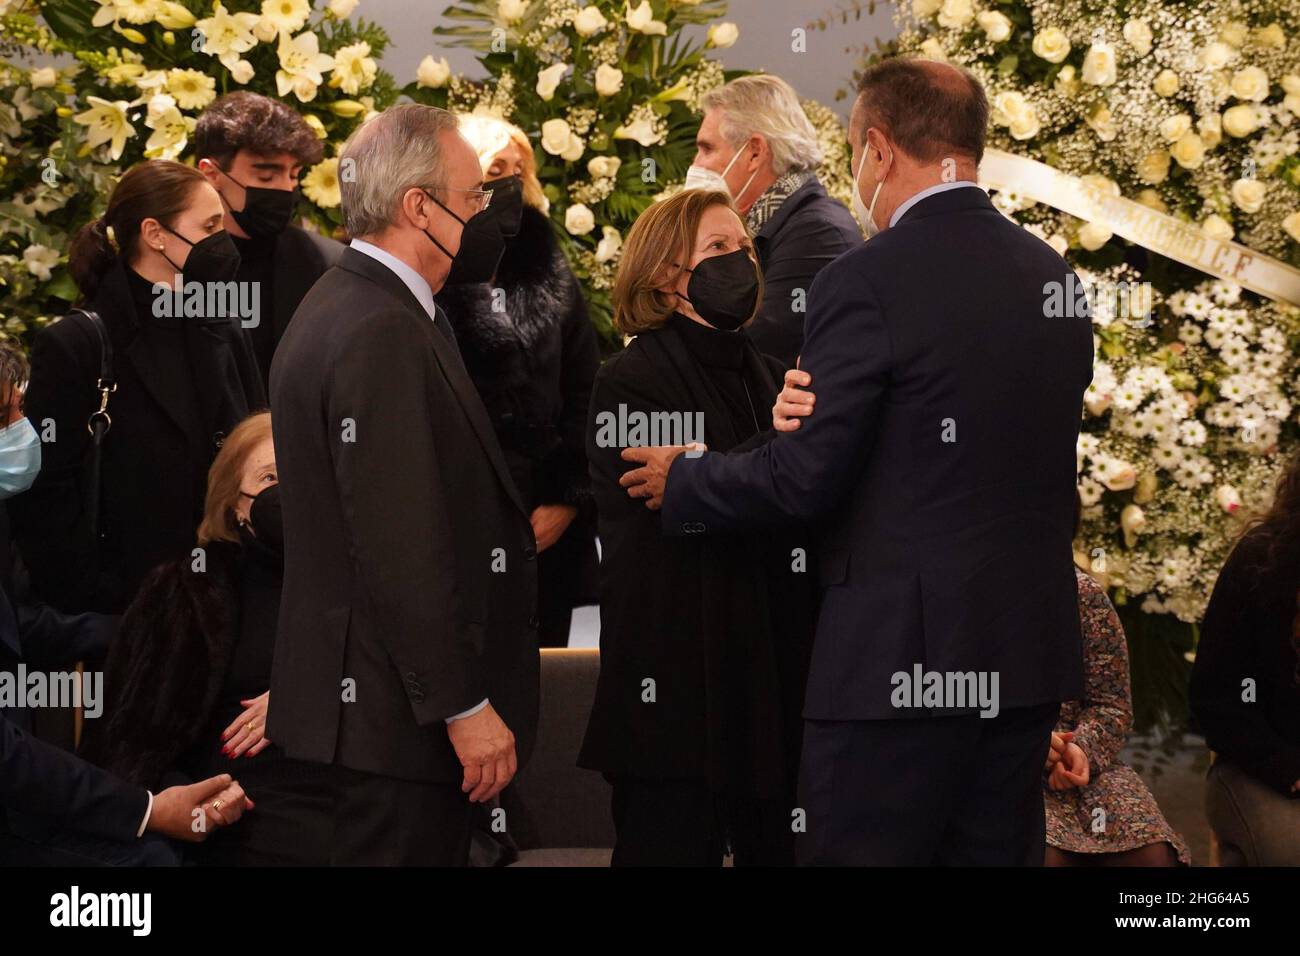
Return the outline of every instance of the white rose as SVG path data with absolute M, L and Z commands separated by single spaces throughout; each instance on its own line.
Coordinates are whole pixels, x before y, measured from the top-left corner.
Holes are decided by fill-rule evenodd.
M 585 150 L 585 144 L 583 140 L 575 134 L 571 133 L 568 142 L 563 149 L 558 155 L 563 159 L 570 162 L 574 162 L 581 158 Z
M 1252 106 L 1248 104 L 1237 104 L 1225 111 L 1222 116 L 1222 127 L 1225 132 L 1234 137 L 1240 138 L 1248 136 L 1256 130 L 1260 121 L 1258 111 Z
M 1149 25 L 1144 20 L 1130 20 L 1125 23 L 1122 31 L 1125 39 L 1134 49 L 1139 57 L 1144 57 L 1151 51 L 1153 40 L 1153 33 Z
M 608 22 L 597 6 L 587 6 L 574 19 L 573 24 L 576 31 L 583 37 L 589 37 L 603 30 L 608 26 Z
M 598 243 L 595 255 L 597 262 L 605 263 L 616 257 L 622 246 L 621 236 L 616 228 L 607 225 L 602 228 L 602 238 Z
M 994 11 L 982 11 L 977 16 L 978 25 L 983 29 L 988 39 L 995 43 L 1001 43 L 1009 38 L 1013 29 L 1013 23 L 1004 14 Z
M 1227 44 L 1220 41 L 1213 41 L 1203 48 L 1199 58 L 1202 65 L 1205 69 L 1213 71 L 1222 69 L 1237 57 L 1236 51 Z
M 576 236 L 587 235 L 594 229 L 595 225 L 594 215 L 586 205 L 579 203 L 568 207 L 565 214 L 565 227 L 569 233 Z
M 646 34 L 667 35 L 666 22 L 653 20 L 653 10 L 648 0 L 643 0 L 638 7 L 632 8 L 629 2 L 625 8 L 625 20 L 630 30 Z
M 1267 187 L 1262 181 L 1253 179 L 1237 179 L 1231 187 L 1231 194 L 1234 204 L 1247 213 L 1257 213 L 1262 206 L 1267 192 Z
M 1088 124 L 1103 142 L 1111 142 L 1116 138 L 1118 131 L 1115 125 L 1113 115 L 1108 106 L 1100 105 L 1087 119 Z
M 1163 182 L 1167 177 L 1170 169 L 1171 157 L 1168 151 L 1159 148 L 1147 154 L 1138 162 L 1136 173 L 1143 183 L 1156 184 Z
M 528 0 L 499 0 L 498 7 L 498 16 L 506 23 L 512 23 L 522 19 L 528 5 Z
M 1067 64 L 1060 69 L 1055 80 L 1055 88 L 1057 93 L 1063 96 L 1072 96 L 1078 92 L 1079 84 L 1074 65 Z
M 1258 28 L 1255 32 L 1255 40 L 1261 46 L 1279 50 L 1285 48 L 1287 41 L 1286 35 L 1279 23 L 1275 22 L 1266 26 Z
M 1300 93 L 1287 93 L 1283 100 L 1283 106 L 1294 116 L 1300 116 Z
M 951 29 L 958 29 L 964 27 L 974 18 L 975 13 L 972 0 L 943 0 L 938 15 L 938 23 L 943 27 Z
M 710 46 L 719 49 L 729 48 L 737 42 L 739 35 L 739 29 L 736 24 L 729 22 L 723 22 L 710 27 L 707 33 L 707 39 Z
M 1282 221 L 1282 227 L 1293 240 L 1300 244 L 1300 211 L 1289 214 Z
M 1113 236 L 1113 232 L 1103 224 L 1090 222 L 1084 224 L 1078 231 L 1078 240 L 1081 247 L 1088 251 L 1096 251 L 1104 246 Z
M 1055 27 L 1048 27 L 1036 34 L 1032 41 L 1031 48 L 1036 55 L 1052 63 L 1061 63 L 1070 52 L 1071 46 L 1068 36 L 1061 30 Z
M 1172 145 L 1170 152 L 1174 160 L 1182 167 L 1186 169 L 1198 169 L 1204 161 L 1205 149 L 1204 142 L 1198 134 L 1193 132 L 1188 132 Z
M 53 87 L 57 82 L 58 78 L 57 71 L 51 66 L 32 70 L 30 77 L 30 85 L 34 89 Z
M 1153 82 L 1153 90 L 1161 97 L 1171 97 L 1178 91 L 1180 84 L 1179 76 L 1171 70 L 1165 69 L 1158 74 Z
M 541 129 L 541 145 L 546 152 L 552 155 L 560 155 L 568 146 L 572 134 L 568 123 L 563 119 L 555 118 L 543 123 Z
M 601 64 L 597 69 L 595 75 L 595 85 L 598 96 L 612 96 L 619 92 L 623 83 L 624 75 L 622 71 L 608 64 Z
M 1217 146 L 1222 140 L 1222 120 L 1218 113 L 1214 113 L 1203 117 L 1197 123 L 1198 130 L 1207 149 L 1211 149 Z
M 1286 93 L 1300 93 L 1300 75 L 1292 74 L 1284 74 L 1279 81 L 1281 86 Z
M 358 0 L 332 0 L 328 5 L 329 11 L 336 17 L 340 19 L 347 19 L 358 5 Z
M 924 19 L 937 13 L 941 7 L 942 0 L 913 0 L 912 9 L 914 17 L 918 19 Z
M 1222 217 L 1216 214 L 1211 214 L 1201 224 L 1202 232 L 1214 239 L 1228 241 L 1233 238 L 1234 231 L 1230 223 Z
M 417 70 L 417 87 L 439 88 L 443 86 L 450 80 L 451 70 L 446 57 L 436 60 L 430 55 L 426 55 L 421 61 Z
M 1160 212 L 1168 212 L 1168 207 L 1158 192 L 1153 189 L 1142 189 L 1135 197 L 1135 201 L 1144 206 Z
M 594 178 L 613 178 L 621 167 L 621 158 L 614 156 L 596 156 L 591 159 L 587 166 L 588 173 Z
M 1167 141 L 1172 142 L 1176 141 L 1191 130 L 1192 121 L 1190 115 L 1183 113 L 1166 119 L 1160 123 L 1159 130 L 1161 134 Z
M 1112 468 L 1108 477 L 1103 483 L 1110 491 L 1121 491 L 1131 489 L 1136 483 L 1136 469 L 1126 461 L 1115 459 L 1112 463 Z
M 1120 524 L 1125 538 L 1126 546 L 1132 549 L 1134 540 L 1145 528 L 1147 522 L 1142 508 L 1135 504 L 1130 504 L 1125 506 L 1121 513 Z
M 1238 71 L 1233 75 L 1230 86 L 1232 94 L 1239 99 L 1257 102 L 1263 101 L 1269 94 L 1269 79 L 1264 70 L 1255 66 L 1250 66 Z
M 1239 48 L 1244 45 L 1248 36 L 1249 29 L 1247 25 L 1238 21 L 1231 21 L 1226 23 L 1220 28 L 1219 37 L 1231 46 Z
M 947 62 L 947 55 L 941 43 L 933 37 L 930 37 L 921 43 L 921 52 L 922 58 L 939 62 Z
M 537 76 L 536 91 L 541 98 L 546 101 L 552 100 L 559 85 L 568 69 L 568 65 L 564 63 L 557 63 L 540 71 Z
M 1029 140 L 1040 133 L 1041 126 L 1035 110 L 1031 105 L 1025 112 L 1013 118 L 1008 128 L 1013 138 L 1019 141 Z
M 1117 65 L 1113 47 L 1106 43 L 1092 45 L 1085 57 L 1082 66 L 1081 75 L 1084 82 L 1095 86 L 1107 86 L 1115 83 L 1117 76 Z

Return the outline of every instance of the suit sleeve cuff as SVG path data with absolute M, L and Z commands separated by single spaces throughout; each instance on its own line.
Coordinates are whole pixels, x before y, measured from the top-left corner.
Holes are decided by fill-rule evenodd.
M 154 796 L 151 791 L 147 791 L 148 797 L 147 807 L 139 828 L 136 834 L 137 838 L 142 838 L 148 826 L 151 816 L 154 803 Z
M 444 719 L 446 723 L 449 724 L 457 720 L 472 716 L 485 708 L 490 701 L 485 697 L 480 703 L 469 709 Z

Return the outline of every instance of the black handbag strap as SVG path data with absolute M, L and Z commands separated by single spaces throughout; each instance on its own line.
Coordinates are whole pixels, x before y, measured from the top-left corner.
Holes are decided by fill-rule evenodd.
M 100 344 L 100 360 L 96 386 L 99 397 L 99 406 L 88 418 L 87 425 L 92 441 L 90 453 L 87 496 L 87 516 L 92 533 L 98 534 L 103 440 L 112 426 L 112 421 L 108 409 L 109 397 L 117 389 L 113 371 L 113 355 L 111 341 L 102 319 L 96 311 L 78 308 L 74 310 L 87 318 L 95 332 Z

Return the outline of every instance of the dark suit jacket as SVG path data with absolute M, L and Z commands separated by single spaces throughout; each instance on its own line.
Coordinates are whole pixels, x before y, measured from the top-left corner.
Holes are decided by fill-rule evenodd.
M 919 716 L 926 711 L 893 707 L 891 675 L 901 671 L 997 672 L 1002 709 L 1074 698 L 1082 691 L 1082 650 L 1071 546 L 1076 476 L 1075 450 L 1084 391 L 1091 379 L 1092 340 L 1088 317 L 1045 318 L 1046 283 L 1065 283 L 1072 270 L 1050 247 L 997 212 L 983 191 L 966 186 L 927 197 L 908 211 L 898 224 L 824 268 L 813 287 L 803 357 L 818 404 L 799 429 L 745 455 L 706 455 L 672 464 L 663 509 L 665 528 L 720 531 L 793 517 L 823 521 L 818 574 L 824 589 L 804 713 L 809 719 L 852 720 Z
M 305 297 L 277 352 L 270 385 L 286 545 L 284 584 L 271 688 L 270 735 L 290 756 L 410 780 L 459 782 L 463 776 L 443 720 L 488 698 L 515 735 L 521 763 L 532 747 L 538 692 L 535 538 L 490 422 L 454 346 L 391 269 L 350 248 Z
M 54 422 L 56 440 L 43 443 L 41 471 L 31 489 L 8 502 L 14 537 L 29 570 L 34 591 L 43 600 L 66 612 L 91 610 L 118 613 L 125 609 L 144 575 L 158 563 L 184 555 L 193 547 L 206 493 L 207 473 L 221 439 L 178 411 L 195 399 L 185 391 L 199 388 L 189 370 L 173 368 L 143 337 L 122 263 L 110 268 L 92 306 L 102 318 L 112 343 L 117 389 L 108 402 L 112 425 L 103 447 L 99 538 L 94 537 L 87 518 L 87 420 L 100 403 L 96 386 L 102 347 L 89 319 L 74 313 L 41 330 L 33 345 L 31 381 L 25 396 L 25 412 L 39 432 L 48 420 Z M 265 393 L 245 333 L 233 318 L 217 332 L 227 339 L 235 364 L 230 387 L 241 392 L 250 411 L 265 407 Z
M 862 243 L 864 235 L 849 210 L 841 203 L 827 194 L 820 181 L 814 178 L 790 195 L 753 238 L 763 273 L 765 292 L 759 312 L 745 329 L 760 352 L 776 357 L 786 369 L 793 368 L 803 342 L 807 295 L 818 272 L 839 256 Z M 796 290 L 802 290 L 802 296 L 796 297 Z

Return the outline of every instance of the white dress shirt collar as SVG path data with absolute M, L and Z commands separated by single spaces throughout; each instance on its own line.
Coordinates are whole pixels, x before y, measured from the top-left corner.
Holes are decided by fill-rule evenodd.
M 915 194 L 899 206 L 892 215 L 889 223 L 890 227 L 895 226 L 905 213 L 919 202 L 930 196 L 957 188 L 968 187 L 979 188 L 977 183 L 964 180 L 941 183 L 927 188 Z
M 412 267 L 384 249 L 363 240 L 355 238 L 351 240 L 350 247 L 376 260 L 391 270 L 409 289 L 431 319 L 436 320 L 436 306 L 433 293 L 427 281 Z

